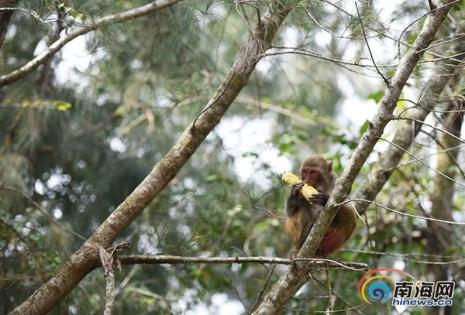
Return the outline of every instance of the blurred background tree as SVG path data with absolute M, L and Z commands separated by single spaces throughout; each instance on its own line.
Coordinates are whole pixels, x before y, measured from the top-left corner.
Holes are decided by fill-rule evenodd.
M 5 313 L 24 300 L 41 283 L 46 280 L 113 210 L 127 196 L 174 143 L 188 123 L 194 119 L 226 75 L 242 42 L 257 19 L 257 12 L 265 13 L 267 1 L 190 0 L 126 23 L 107 25 L 96 32 L 78 37 L 31 74 L 1 89 L 0 126 L 0 247 L 0 312 Z M 382 94 L 383 83 L 372 64 L 352 1 L 316 1 L 301 1 L 283 26 L 272 53 L 258 64 L 256 71 L 223 120 L 172 183 L 120 237 L 131 243 L 130 253 L 196 256 L 288 256 L 291 244 L 282 231 L 283 207 L 288 190 L 278 181 L 281 172 L 297 169 L 299 162 L 310 152 L 326 153 L 340 173 L 365 128 Z M 205 314 L 239 314 L 251 309 L 266 282 L 271 267 L 259 265 L 157 265 L 124 267 L 117 275 L 116 314 Z M 92 19 L 147 3 L 143 1 L 10 1 L 8 7 L 17 5 L 8 24 L 0 58 L 1 74 L 8 73 L 26 63 L 62 35 Z M 334 258 L 402 268 L 420 277 L 427 274 L 428 261 L 456 261 L 463 258 L 464 231 L 455 231 L 446 253 L 425 254 L 429 230 L 424 221 L 390 214 L 371 206 L 365 217 L 370 226 L 362 227 L 347 248 Z M 396 40 L 408 24 L 428 11 L 427 2 L 361 1 L 361 15 L 377 63 L 388 76 L 398 63 Z M 391 207 L 418 213 L 420 202 L 428 216 L 432 174 L 422 163 L 409 163 L 398 169 L 376 201 Z M 333 309 L 347 309 L 362 303 L 354 293 L 361 272 L 333 271 L 314 275 L 316 280 L 292 300 L 287 311 L 326 310 L 328 282 L 339 296 Z M 53 313 L 88 314 L 101 313 L 105 302 L 103 273 L 93 271 Z M 406 99 L 418 99 L 436 57 L 431 52 L 415 72 L 404 92 Z M 463 261 L 446 266 L 447 274 L 457 281 L 454 314 L 464 313 L 464 282 L 453 276 L 463 274 Z M 435 137 L 421 136 L 412 150 L 416 157 L 426 155 L 425 164 L 435 167 Z M 457 184 L 450 217 L 463 222 L 464 187 Z M 452 35 L 462 22 L 463 0 L 442 29 L 441 37 Z M 462 98 L 464 85 L 459 77 L 444 97 Z M 409 44 L 414 40 L 419 27 L 410 27 L 402 39 Z M 375 151 L 364 172 L 366 177 L 377 157 Z M 443 41 L 435 51 L 445 51 L 452 42 Z M 279 265 L 271 276 L 273 282 L 285 267 Z M 463 163 L 463 157 L 457 154 L 455 167 Z M 361 308 L 361 312 L 370 313 L 377 308 Z M 405 102 L 398 106 L 404 109 L 412 104 Z M 386 138 L 390 138 L 393 128 L 387 130 Z M 441 121 L 431 117 L 431 125 Z M 376 151 L 387 147 L 382 142 Z

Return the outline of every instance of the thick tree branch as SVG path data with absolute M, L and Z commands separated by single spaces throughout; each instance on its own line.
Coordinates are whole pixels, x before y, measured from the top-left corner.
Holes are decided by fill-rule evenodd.
M 397 166 L 405 152 L 411 145 L 418 134 L 422 127 L 422 123 L 426 118 L 430 112 L 439 102 L 439 97 L 444 88 L 452 77 L 456 76 L 461 71 L 457 67 L 458 63 L 465 57 L 463 54 L 459 60 L 453 60 L 441 63 L 436 66 L 434 72 L 425 86 L 421 97 L 417 107 L 409 111 L 407 116 L 408 120 L 399 122 L 396 132 L 392 141 L 393 145 L 389 146 L 380 156 L 381 157 L 356 193 L 353 199 L 359 199 L 374 200 L 390 177 L 393 171 Z M 449 52 L 452 54 L 465 51 L 465 41 L 457 41 Z M 358 201 L 353 204 L 361 215 L 370 204 L 362 201 Z
M 269 3 L 269 11 L 260 21 L 241 48 L 227 77 L 206 106 L 195 120 L 195 129 L 192 124 L 188 126 L 172 149 L 158 162 L 147 176 L 136 188 L 99 227 L 84 245 L 73 254 L 62 268 L 48 281 L 39 288 L 22 304 L 13 310 L 11 314 L 43 314 L 47 312 L 73 289 L 95 266 L 98 262 L 98 246 L 109 247 L 113 241 L 171 181 L 200 145 L 205 138 L 219 122 L 240 91 L 246 84 L 257 63 L 265 51 L 271 46 L 271 42 L 282 22 L 291 8 L 277 0 Z
M 363 136 L 341 176 L 338 180 L 325 208 L 317 219 L 297 257 L 313 257 L 326 231 L 338 211 L 337 204 L 343 202 L 350 191 L 354 180 L 368 157 L 387 124 L 392 118 L 393 112 L 403 88 L 423 53 L 424 49 L 428 47 L 448 13 L 450 5 L 446 5 L 429 14 L 412 47 L 401 60 L 391 81 L 390 86 L 386 88 L 385 93 L 379 104 L 379 108 L 371 123 L 370 127 Z M 305 263 L 298 263 L 289 270 L 275 285 L 266 296 L 253 314 L 278 314 L 284 305 L 306 281 L 307 277 Z
M 20 79 L 34 70 L 49 59 L 53 55 L 59 51 L 65 44 L 78 37 L 87 33 L 95 30 L 104 25 L 112 23 L 130 20 L 169 6 L 182 0 L 157 0 L 145 5 L 121 12 L 102 17 L 97 19 L 88 25 L 80 28 L 59 39 L 52 44 L 44 51 L 18 69 L 11 72 L 11 73 L 0 76 L 0 86 L 7 85 Z

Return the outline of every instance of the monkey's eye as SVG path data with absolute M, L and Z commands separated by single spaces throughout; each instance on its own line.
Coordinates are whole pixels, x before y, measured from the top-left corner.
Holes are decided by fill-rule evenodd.
M 312 169 L 304 169 L 302 172 L 302 174 L 304 177 L 313 176 L 316 174 L 316 171 Z

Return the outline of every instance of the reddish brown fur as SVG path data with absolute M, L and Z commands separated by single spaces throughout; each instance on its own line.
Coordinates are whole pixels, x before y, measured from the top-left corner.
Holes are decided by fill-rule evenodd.
M 292 216 L 288 217 L 285 223 L 285 227 L 286 231 L 294 244 L 297 250 L 300 249 L 302 240 L 302 231 L 308 230 L 307 235 L 311 227 L 308 223 L 312 222 L 317 218 L 312 218 L 310 212 L 306 211 L 296 211 Z
M 311 203 L 298 196 L 293 196 L 291 191 L 286 211 L 289 214 L 285 224 L 286 231 L 295 246 L 294 254 L 301 248 L 311 228 L 323 206 L 316 203 Z M 351 236 L 356 227 L 356 217 L 354 209 L 348 205 L 344 205 L 339 208 L 338 212 L 329 229 L 320 244 L 317 255 L 324 256 L 331 254 L 343 246 Z M 325 159 L 321 156 L 315 155 L 306 159 L 302 164 L 300 174 L 305 183 L 314 187 L 321 193 L 329 195 L 334 187 L 335 176 L 332 171 L 332 162 Z M 289 209 L 291 201 L 292 207 L 296 209 Z
M 326 233 L 321 242 L 318 250 L 316 255 L 326 256 L 340 249 L 351 237 L 356 228 L 356 216 L 353 208 L 346 205 L 342 205 L 339 209 L 334 220 L 330 229 Z M 341 223 L 334 223 L 339 222 Z

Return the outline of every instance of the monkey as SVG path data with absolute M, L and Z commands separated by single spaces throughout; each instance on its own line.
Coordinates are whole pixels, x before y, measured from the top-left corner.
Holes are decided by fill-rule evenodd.
M 326 204 L 333 189 L 336 177 L 332 170 L 332 161 L 327 160 L 319 155 L 312 155 L 302 162 L 300 169 L 300 176 L 303 182 L 292 186 L 291 191 L 286 204 L 286 211 L 287 219 L 285 225 L 285 230 L 294 244 L 295 250 L 291 252 L 291 259 L 299 251 L 319 214 Z M 338 250 L 349 240 L 356 228 L 356 218 L 355 211 L 350 205 L 341 205 L 328 230 L 322 240 L 316 253 L 317 256 L 324 257 Z M 312 185 L 318 192 L 307 200 L 299 193 L 304 184 Z

